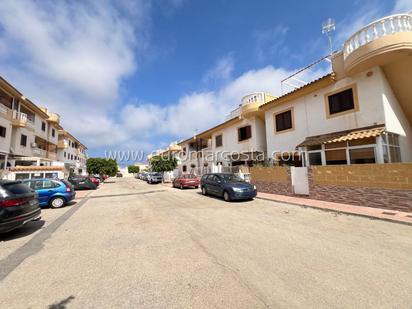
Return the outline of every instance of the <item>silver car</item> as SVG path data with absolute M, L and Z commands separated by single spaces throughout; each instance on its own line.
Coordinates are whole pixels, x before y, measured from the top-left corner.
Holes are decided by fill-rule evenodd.
M 161 174 L 159 173 L 148 173 L 147 176 L 147 183 L 151 184 L 154 183 L 161 183 L 163 178 Z

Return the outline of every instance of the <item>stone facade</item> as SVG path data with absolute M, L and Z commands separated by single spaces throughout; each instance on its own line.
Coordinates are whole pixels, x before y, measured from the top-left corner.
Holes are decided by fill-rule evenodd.
M 309 198 L 333 202 L 408 212 L 412 212 L 412 163 L 397 163 L 393 164 L 374 164 L 352 165 L 318 166 L 310 167 L 308 171 L 309 191 Z M 259 192 L 278 194 L 290 196 L 294 196 L 289 167 L 255 167 L 250 169 L 251 177 L 251 182 L 257 186 Z
M 258 191 L 261 192 L 292 196 L 293 194 L 292 186 L 291 182 L 290 169 L 289 167 L 279 167 L 254 167 L 250 168 L 251 179 L 251 183 L 255 184 Z
M 408 212 L 412 212 L 412 164 L 408 163 L 398 163 L 394 164 L 376 164 L 354 165 L 320 166 L 315 166 L 309 169 L 309 186 L 310 198 L 348 204 L 380 208 Z

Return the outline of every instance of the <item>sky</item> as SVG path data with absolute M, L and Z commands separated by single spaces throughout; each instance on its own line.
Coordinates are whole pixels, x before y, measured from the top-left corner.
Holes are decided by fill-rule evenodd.
M 281 95 L 280 81 L 302 67 L 328 54 L 329 48 L 327 39 L 321 30 L 322 23 L 330 17 L 336 21 L 336 31 L 332 33 L 334 50 L 339 50 L 346 39 L 360 28 L 372 21 L 390 14 L 412 11 L 412 0 L 294 1 L 257 0 L 253 1 L 220 0 L 200 1 L 181 0 L 51 1 L 1 0 L 0 8 L 0 74 L 35 103 L 61 115 L 61 125 L 87 146 L 89 156 L 103 156 L 108 151 L 131 151 L 148 153 L 191 136 L 223 121 L 228 113 L 238 106 L 242 97 L 250 92 L 263 91 L 276 95 Z M 308 81 L 328 72 L 328 66 L 323 65 L 303 76 Z

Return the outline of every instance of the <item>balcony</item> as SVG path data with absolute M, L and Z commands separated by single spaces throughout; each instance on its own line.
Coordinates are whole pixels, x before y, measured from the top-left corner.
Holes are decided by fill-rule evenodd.
M 58 140 L 57 148 L 60 149 L 64 149 L 68 148 L 68 143 L 64 140 Z
M 28 122 L 27 114 L 13 110 L 12 115 L 12 124 L 13 126 L 22 127 L 26 127 L 26 126 Z
M 54 152 L 48 151 L 47 154 L 47 158 L 51 159 L 52 160 L 57 160 L 57 154 Z
M 60 123 L 60 115 L 56 113 L 47 113 L 49 116 L 48 121 L 53 123 L 58 124 Z
M 11 121 L 12 119 L 12 113 L 11 109 L 10 109 L 2 104 L 0 104 L 0 114 L 2 117 L 7 119 Z
M 377 65 L 383 65 L 392 62 L 402 56 L 402 51 L 410 52 L 412 49 L 412 14 L 399 14 L 382 18 L 364 27 L 350 37 L 345 43 L 343 48 L 345 72 L 355 73 Z
M 247 117 L 255 115 L 258 111 L 260 106 L 274 99 L 275 97 L 271 95 L 267 94 L 263 92 L 256 92 L 243 97 L 241 101 L 240 109 L 240 113 L 243 117 L 247 118 Z

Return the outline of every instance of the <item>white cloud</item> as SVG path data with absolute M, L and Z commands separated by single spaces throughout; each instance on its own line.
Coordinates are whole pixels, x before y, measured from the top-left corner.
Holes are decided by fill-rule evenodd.
M 396 0 L 394 8 L 392 12 L 394 14 L 399 13 L 403 13 L 412 12 L 412 0 Z
M 285 26 L 281 25 L 278 25 L 272 28 L 254 32 L 253 36 L 255 40 L 255 48 L 257 57 L 259 61 L 263 61 L 276 55 L 283 54 L 287 49 L 284 43 L 287 34 L 289 29 Z
M 231 55 L 227 55 L 227 56 L 220 58 L 217 62 L 214 68 L 213 68 L 206 72 L 206 73 L 203 78 L 203 81 L 207 83 L 210 82 L 214 82 L 225 81 L 229 80 L 232 76 L 232 74 L 234 67 L 234 60 L 232 56 Z

